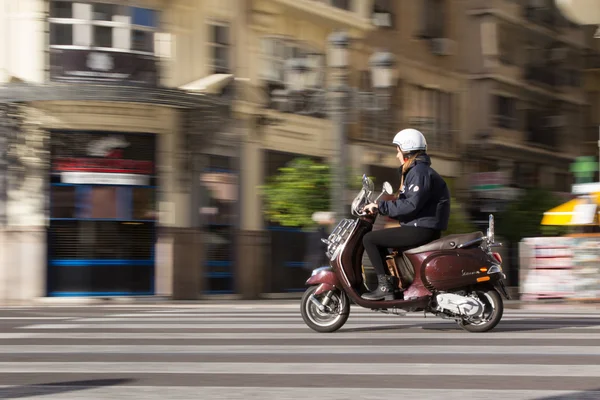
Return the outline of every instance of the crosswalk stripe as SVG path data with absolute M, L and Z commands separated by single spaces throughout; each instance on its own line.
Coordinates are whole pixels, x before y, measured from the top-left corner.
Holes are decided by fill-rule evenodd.
M 263 363 L 231 363 L 211 362 L 207 363 L 185 362 L 81 362 L 72 363 L 52 362 L 0 362 L 0 373 L 80 373 L 84 370 L 87 374 L 96 373 L 151 373 L 174 374 L 231 374 L 308 375 L 320 374 L 327 375 L 364 375 L 437 376 L 472 376 L 476 375 L 548 377 L 585 377 L 596 378 L 600 377 L 600 365 L 567 365 L 511 364 L 499 368 L 497 364 L 427 364 L 405 363 L 385 363 L 385 369 L 359 363 Z
M 85 353 L 89 354 L 108 353 L 133 354 L 166 354 L 171 353 L 194 354 L 334 354 L 376 354 L 384 351 L 389 354 L 399 354 L 403 355 L 420 354 L 484 354 L 513 355 L 517 354 L 534 355 L 552 354 L 557 355 L 600 355 L 600 346 L 492 346 L 440 345 L 414 346 L 390 345 L 384 343 L 380 345 L 257 345 L 252 344 L 242 345 L 149 345 L 142 346 L 134 345 L 22 345 L 17 349 L 13 346 L 0 346 L 0 354 L 20 352 L 25 353 L 53 354 L 60 353 Z
M 351 399 L 372 400 L 408 398 L 414 398 L 422 400 L 467 400 L 536 400 L 548 399 L 597 400 L 600 396 L 600 391 L 592 391 L 581 394 L 575 391 L 561 390 L 476 390 L 470 389 L 458 391 L 443 389 L 436 389 L 370 388 L 366 390 L 362 388 L 351 388 L 269 387 L 230 387 L 226 386 L 216 387 L 212 386 L 194 387 L 166 386 L 159 387 L 153 386 L 115 386 L 109 387 L 78 386 L 56 385 L 49 386 L 37 385 L 32 385 L 25 388 L 17 388 L 6 386 L 0 386 L 0 393 L 8 398 L 20 398 L 22 393 L 34 393 L 46 399 L 54 400 L 58 399 L 63 400 L 96 398 L 100 399 L 121 398 L 124 394 L 128 398 L 149 400 L 180 399 L 217 399 L 240 400 L 256 399 L 267 400 L 296 399 Z
M 0 361 L 0 398 L 89 399 L 134 398 L 154 399 L 181 398 L 282 400 L 299 398 L 372 399 L 408 397 L 422 399 L 508 399 L 537 400 L 559 398 L 600 399 L 600 338 L 600 314 L 561 308 L 553 311 L 507 309 L 501 322 L 493 331 L 480 334 L 463 331 L 455 322 L 420 313 L 410 313 L 404 316 L 385 315 L 353 306 L 347 323 L 340 331 L 328 334 L 314 332 L 302 321 L 299 304 L 259 304 L 179 304 L 175 306 L 70 307 L 4 310 L 0 319 Z M 113 384 L 99 384 L 110 374 Z
M 158 324 L 146 323 L 132 324 L 134 323 L 109 324 L 40 324 L 21 327 L 18 329 L 55 329 L 53 330 L 94 329 L 101 328 L 105 329 L 124 330 L 141 329 L 148 330 L 154 329 L 171 330 L 201 330 L 212 329 L 235 330 L 262 329 L 262 330 L 275 329 L 290 330 L 299 329 L 308 330 L 305 324 L 301 322 L 296 323 L 278 324 L 262 324 L 257 321 L 253 323 L 243 324 L 212 324 L 206 323 L 200 324 L 188 323 L 190 324 L 168 323 Z M 600 325 L 590 325 L 574 326 L 555 324 L 537 324 L 533 323 L 523 324 L 507 324 L 502 322 L 494 329 L 497 331 L 507 327 L 511 329 L 546 329 L 551 328 L 571 330 L 594 329 L 600 329 Z M 375 328 L 379 325 L 373 321 L 367 324 L 357 324 L 349 321 L 345 326 L 345 329 L 360 329 Z M 415 325 L 444 325 L 451 329 L 458 329 L 456 323 L 442 320 L 438 320 L 434 322 L 419 322 Z M 403 322 L 399 321 L 391 323 L 399 328 L 411 324 L 408 322 Z
M 417 333 L 387 332 L 368 332 L 368 336 L 363 332 L 358 333 L 352 332 L 339 331 L 332 335 L 325 335 L 314 332 L 310 333 L 267 333 L 245 332 L 231 333 L 195 332 L 191 333 L 179 332 L 169 332 L 168 337 L 163 333 L 98 332 L 76 332 L 62 331 L 58 333 L 50 332 L 0 333 L 0 340 L 13 339 L 89 339 L 93 340 L 102 339 L 142 340 L 163 340 L 167 339 L 182 340 L 215 339 L 225 340 L 240 339 L 274 339 L 297 340 L 315 339 L 334 342 L 341 339 L 348 340 L 384 339 L 453 340 L 460 339 L 468 342 L 479 337 L 465 332 L 454 333 L 450 332 L 439 333 L 421 332 Z M 478 338 L 492 339 L 515 340 L 521 339 L 534 340 L 542 342 L 548 340 L 583 340 L 598 339 L 600 346 L 599 332 L 592 333 L 520 332 L 511 332 L 510 337 L 504 332 L 489 332 Z

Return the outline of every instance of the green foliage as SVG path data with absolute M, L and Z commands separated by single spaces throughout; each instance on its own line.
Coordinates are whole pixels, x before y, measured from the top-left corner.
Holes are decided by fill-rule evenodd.
M 561 204 L 563 201 L 551 192 L 546 190 L 535 188 L 535 189 L 526 189 L 522 196 L 510 205 L 504 212 L 500 213 L 495 216 L 496 224 L 496 233 L 500 236 L 504 237 L 511 242 L 515 243 L 526 237 L 532 237 L 544 235 L 559 235 L 563 234 L 567 231 L 567 227 L 550 227 L 542 226 L 541 222 L 544 212 Z
M 306 158 L 298 158 L 293 160 L 284 167 L 279 168 L 279 174 L 269 178 L 267 183 L 260 188 L 265 198 L 264 212 L 267 218 L 284 226 L 302 227 L 311 226 L 315 223 L 311 219 L 313 213 L 317 211 L 325 211 L 330 208 L 329 201 L 330 169 L 328 165 L 320 164 Z
M 456 199 L 452 197 L 451 200 L 451 205 L 450 216 L 448 225 L 448 229 L 444 232 L 444 236 L 454 234 L 459 234 L 468 233 L 476 231 L 475 226 L 470 222 L 470 218 L 468 214 L 461 205 Z
M 593 182 L 594 177 L 595 173 L 598 169 L 598 164 L 595 157 L 591 156 L 581 156 L 576 158 L 576 161 L 570 165 L 570 171 L 574 174 L 577 183 L 588 183 Z
M 330 198 L 331 170 L 329 165 L 315 162 L 308 158 L 299 157 L 293 160 L 284 167 L 280 168 L 278 174 L 268 179 L 265 185 L 259 188 L 265 200 L 264 213 L 268 219 L 283 226 L 308 228 L 315 225 L 312 216 L 313 212 L 330 210 Z M 359 191 L 362 186 L 362 176 L 348 170 L 346 183 L 349 188 Z

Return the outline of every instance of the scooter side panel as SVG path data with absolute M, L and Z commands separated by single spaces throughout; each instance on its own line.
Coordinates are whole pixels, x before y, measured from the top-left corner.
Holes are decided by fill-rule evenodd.
M 487 276 L 487 268 L 489 268 L 489 260 L 481 249 L 452 250 L 446 250 L 429 253 L 421 269 L 424 283 L 432 286 L 437 290 L 445 290 L 454 289 L 479 283 L 476 279 Z M 482 272 L 482 268 L 486 269 Z
M 431 292 L 426 288 L 422 279 L 422 272 L 420 266 L 427 256 L 427 253 L 422 254 L 406 255 L 406 256 L 412 265 L 414 269 L 415 274 L 414 279 L 411 285 L 404 291 L 403 295 L 404 299 L 409 299 L 432 295 Z

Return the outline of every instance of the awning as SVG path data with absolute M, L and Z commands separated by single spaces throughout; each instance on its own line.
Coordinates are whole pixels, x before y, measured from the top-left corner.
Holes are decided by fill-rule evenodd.
M 598 224 L 598 204 L 600 204 L 600 193 L 596 193 L 588 196 L 582 196 L 567 202 L 544 213 L 541 225 L 567 225 L 572 226 L 594 224 Z
M 195 92 L 208 93 L 215 94 L 220 92 L 233 78 L 233 74 L 213 74 L 191 82 L 179 87 L 179 89 L 191 92 Z

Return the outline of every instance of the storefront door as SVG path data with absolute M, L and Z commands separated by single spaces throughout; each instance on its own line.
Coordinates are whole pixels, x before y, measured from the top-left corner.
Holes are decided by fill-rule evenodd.
M 111 296 L 154 295 L 154 248 L 156 240 L 154 156 L 154 135 L 109 134 L 70 132 L 55 132 L 52 137 L 52 173 L 50 189 L 50 221 L 48 235 L 48 275 L 47 288 L 49 296 Z M 103 142 L 95 148 L 92 143 Z

